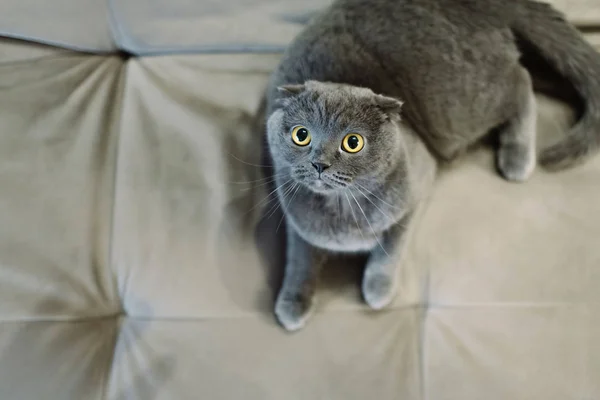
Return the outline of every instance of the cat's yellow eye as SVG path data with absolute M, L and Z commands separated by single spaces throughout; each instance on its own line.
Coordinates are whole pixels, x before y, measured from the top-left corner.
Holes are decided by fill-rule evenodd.
M 295 126 L 292 130 L 292 139 L 295 144 L 299 146 L 307 146 L 311 141 L 311 137 L 310 133 L 306 127 L 302 126 L 298 125 L 300 126 Z
M 343 138 L 342 145 L 342 149 L 349 153 L 357 153 L 363 149 L 364 145 L 364 140 L 362 136 L 358 134 L 354 133 L 350 133 Z

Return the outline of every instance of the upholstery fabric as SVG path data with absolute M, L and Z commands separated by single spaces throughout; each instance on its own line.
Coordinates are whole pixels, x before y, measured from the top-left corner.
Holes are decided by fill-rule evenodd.
M 316 314 L 304 330 L 288 335 L 276 324 L 271 311 L 282 273 L 281 213 L 264 219 L 266 189 L 262 182 L 260 124 L 256 116 L 265 84 L 280 55 L 264 53 L 174 55 L 128 58 L 115 54 L 92 55 L 4 38 L 0 42 L 0 400 L 264 399 L 551 400 L 600 398 L 600 246 L 600 156 L 573 170 L 553 174 L 538 169 L 528 184 L 510 184 L 494 172 L 492 152 L 483 147 L 439 175 L 438 185 L 414 225 L 408 252 L 401 261 L 399 294 L 389 310 L 369 311 L 359 298 L 360 262 L 346 257 L 335 261 L 322 272 Z M 567 105 L 539 95 L 540 148 L 565 132 L 576 116 Z M 68 30 L 49 23 L 37 32 L 49 41 L 108 51 L 106 31 L 79 19 L 90 35 L 59 36 Z M 8 15 L 26 15 L 32 8 L 5 0 L 9 10 L 0 14 L 0 26 Z M 596 1 L 577 1 L 588 8 L 579 18 L 594 15 Z M 164 50 L 176 42 L 178 37 L 162 34 Z M 213 10 L 234 10 L 228 4 L 213 2 Z M 245 10 L 275 2 L 246 2 Z M 27 18 L 15 25 L 30 33 Z M 260 44 L 286 39 L 265 37 Z M 302 14 L 283 2 L 278 7 Z M 220 42 L 238 41 L 243 33 Z
M 314 13 L 330 4 L 332 0 L 236 0 L 230 1 L 202 0 L 82 0 L 2 0 L 0 7 L 0 35 L 92 52 L 108 52 L 120 49 L 136 55 L 153 55 L 171 53 L 275 52 L 281 51 L 292 38 L 302 29 L 302 24 Z M 563 11 L 572 22 L 585 27 L 600 27 L 600 0 L 545 0 Z

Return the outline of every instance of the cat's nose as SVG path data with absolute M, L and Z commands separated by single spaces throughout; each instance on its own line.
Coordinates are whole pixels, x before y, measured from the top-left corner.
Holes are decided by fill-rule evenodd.
M 320 174 L 325 170 L 331 166 L 331 164 L 321 163 L 322 162 L 319 162 L 315 163 L 311 163 L 312 165 L 317 171 Z

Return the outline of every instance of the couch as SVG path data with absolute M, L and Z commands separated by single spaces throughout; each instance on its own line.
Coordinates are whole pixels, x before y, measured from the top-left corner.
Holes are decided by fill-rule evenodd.
M 267 190 L 263 180 L 260 102 L 267 79 L 285 47 L 309 17 L 328 1 L 256 0 L 220 2 L 208 0 L 105 0 L 3 0 L 0 9 L 0 360 L 0 399 L 5 400 L 301 399 L 462 400 L 600 400 L 600 156 L 568 172 L 550 173 L 539 168 L 527 184 L 511 184 L 496 176 L 491 150 L 484 146 L 440 174 L 435 190 L 414 227 L 408 252 L 402 260 L 400 293 L 386 311 L 370 311 L 362 302 L 359 290 L 361 267 L 357 260 L 341 258 L 325 268 L 319 287 L 317 313 L 304 330 L 289 335 L 278 326 L 271 311 L 282 273 L 280 214 L 265 216 Z M 569 127 L 577 115 L 570 105 L 540 94 L 540 146 L 545 146 Z M 552 1 L 600 48 L 600 0 L 556 0 Z

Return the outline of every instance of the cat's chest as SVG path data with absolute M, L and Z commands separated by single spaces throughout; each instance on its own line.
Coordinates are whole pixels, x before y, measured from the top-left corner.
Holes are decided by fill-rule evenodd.
M 351 191 L 342 192 L 334 195 L 323 196 L 314 194 L 307 190 L 303 190 L 286 206 L 286 215 L 288 220 L 302 237 L 313 245 L 333 251 L 346 252 L 369 251 L 377 245 L 381 235 L 396 221 L 393 210 L 387 209 L 386 205 L 378 205 L 372 200 Z

